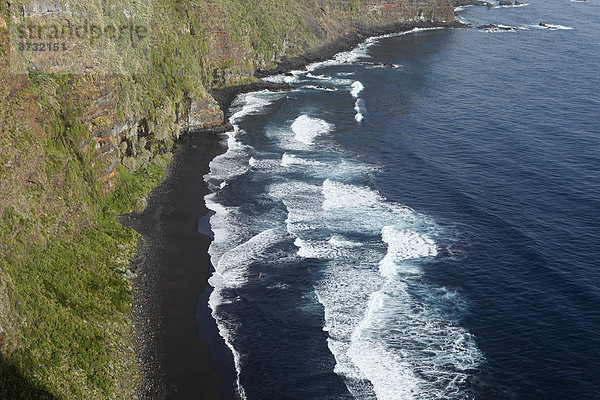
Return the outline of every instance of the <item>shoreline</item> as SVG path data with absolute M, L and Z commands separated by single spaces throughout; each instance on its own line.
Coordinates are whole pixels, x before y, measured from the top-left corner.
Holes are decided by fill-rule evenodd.
M 238 399 L 235 388 L 237 376 L 232 353 L 220 335 L 208 304 L 208 299 L 212 290 L 208 282 L 213 270 L 208 249 L 212 240 L 209 233 L 199 233 L 199 221 L 206 226 L 209 213 L 203 197 L 210 192 L 202 177 L 209 172 L 209 163 L 217 156 L 227 151 L 221 134 L 233 129 L 228 121 L 230 105 L 238 95 L 263 90 L 282 91 L 294 89 L 290 85 L 261 81 L 214 90 L 210 93 L 223 110 L 227 122 L 222 125 L 186 133 L 174 146 L 172 159 L 167 168 L 163 180 L 148 196 L 148 205 L 141 214 L 131 213 L 121 216 L 121 223 L 139 232 L 141 236 L 135 258 L 131 262 L 135 300 L 132 307 L 133 331 L 142 373 L 139 395 L 140 399 L 184 399 L 197 398 L 201 394 L 203 399 Z M 417 28 L 458 28 L 467 26 L 457 21 L 449 23 L 401 23 L 374 29 L 358 29 L 357 33 L 340 38 L 321 48 L 304 55 L 281 61 L 274 69 L 254 72 L 257 79 L 304 68 L 309 64 L 329 60 L 337 53 L 353 49 L 370 37 L 404 32 Z
M 451 22 L 429 22 L 425 21 L 406 23 L 403 22 L 379 27 L 358 27 L 355 33 L 338 38 L 330 43 L 315 50 L 310 51 L 304 54 L 290 58 L 286 58 L 279 62 L 275 68 L 267 70 L 257 70 L 254 75 L 258 78 L 263 78 L 274 75 L 287 73 L 293 70 L 304 70 L 308 65 L 319 62 L 327 61 L 339 53 L 352 50 L 369 38 L 374 37 L 391 34 L 407 32 L 413 29 L 420 28 L 461 28 L 469 26 L 456 20 Z
M 177 142 L 172 159 L 167 168 L 163 182 L 149 193 L 147 208 L 140 214 L 131 213 L 121 216 L 121 222 L 141 234 L 136 256 L 132 261 L 133 282 L 135 299 L 131 313 L 135 327 L 133 332 L 141 367 L 140 399 L 190 399 L 202 394 L 203 399 L 236 399 L 232 383 L 236 376 L 231 353 L 219 335 L 208 305 L 209 286 L 207 281 L 212 272 L 208 248 L 212 238 L 198 232 L 198 220 L 208 213 L 203 197 L 209 192 L 202 177 L 208 172 L 210 160 L 225 151 L 218 133 L 224 129 L 214 129 L 188 133 Z

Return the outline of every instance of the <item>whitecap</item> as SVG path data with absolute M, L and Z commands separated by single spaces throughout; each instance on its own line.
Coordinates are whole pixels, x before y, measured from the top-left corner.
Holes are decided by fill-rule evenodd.
M 220 306 L 226 303 L 221 294 L 224 286 L 219 276 L 215 276 L 213 275 L 208 282 L 214 289 L 209 297 L 208 304 L 211 310 L 211 316 L 215 319 L 220 336 L 223 338 L 225 343 L 232 353 L 234 361 L 234 366 L 236 370 L 236 375 L 235 386 L 239 398 L 245 400 L 246 398 L 245 390 L 241 384 L 240 377 L 242 366 L 241 357 L 239 352 L 235 348 L 233 341 L 237 327 L 229 323 L 226 319 L 221 317 L 217 311 Z
M 285 83 L 286 76 L 283 74 L 279 74 L 275 75 L 267 76 L 260 79 L 267 82 L 278 83 L 280 84 Z
M 238 96 L 231 106 L 231 110 L 234 111 L 228 122 L 234 125 L 244 117 L 249 115 L 256 114 L 263 112 L 265 108 L 279 98 L 286 95 L 282 92 L 272 92 L 268 90 L 261 91 L 243 94 Z
M 337 86 L 350 86 L 354 81 L 350 79 L 342 78 L 333 78 L 330 82 Z
M 268 286 L 267 285 L 267 289 L 274 290 L 285 290 L 290 288 L 290 285 L 285 283 L 284 283 L 279 282 Z
M 423 399 L 462 399 L 469 375 L 469 370 L 475 368 L 482 362 L 483 356 L 477 348 L 473 337 L 463 328 L 456 324 L 452 315 L 438 314 L 432 304 L 411 294 L 411 286 L 419 285 L 415 282 L 396 282 L 392 285 L 388 284 L 371 295 L 364 318 L 354 331 L 348 351 L 351 360 L 367 378 L 372 385 L 378 400 Z M 433 300 L 437 303 L 444 302 L 444 296 L 438 296 Z M 430 291 L 436 288 L 424 287 Z
M 238 288 L 248 281 L 248 266 L 255 262 L 265 255 L 265 250 L 283 241 L 285 237 L 282 233 L 275 229 L 268 229 L 252 237 L 245 242 L 227 251 L 220 256 L 215 266 L 215 274 L 220 276 L 225 287 L 232 288 Z
M 298 141 L 309 145 L 314 143 L 315 138 L 332 130 L 335 127 L 321 119 L 308 117 L 307 115 L 302 115 L 295 120 L 291 125 L 291 129 L 295 134 L 294 138 Z
M 364 88 L 363 84 L 359 81 L 356 81 L 352 83 L 351 88 L 351 94 L 354 98 L 358 98 L 359 94 L 361 93 Z
M 272 172 L 277 169 L 280 165 L 279 160 L 275 159 L 266 158 L 260 159 L 254 157 L 250 157 L 249 161 L 249 165 L 255 170 L 259 170 L 262 172 Z
M 289 126 L 265 130 L 268 137 L 285 152 L 280 158 L 262 159 L 252 147 L 245 147 L 240 140 L 245 133 L 236 126 L 244 115 L 239 114 L 235 120 L 232 146 L 240 152 L 227 161 L 252 167 L 250 174 L 263 173 L 268 167 L 274 183 L 268 186 L 269 201 L 281 202 L 287 210 L 286 225 L 256 233 L 256 221 L 241 209 L 220 205 L 218 195 L 207 196 L 207 206 L 216 213 L 210 219 L 216 238 L 210 248 L 211 258 L 217 267 L 209 282 L 215 287 L 209 302 L 221 334 L 233 352 L 238 378 L 237 383 L 241 398 L 245 397 L 239 379 L 242 360 L 233 343 L 237 327 L 228 322 L 226 314 L 217 312 L 221 304 L 238 300 L 237 295 L 226 292 L 227 287 L 239 288 L 253 277 L 253 263 L 260 262 L 278 244 L 293 238 L 298 252 L 292 256 L 313 259 L 310 263 L 315 278 L 314 291 L 323 307 L 328 346 L 335 358 L 334 372 L 342 376 L 351 393 L 360 399 L 460 398 L 459 387 L 465 384 L 468 369 L 476 367 L 482 358 L 471 336 L 457 323 L 459 319 L 439 305 L 459 301 L 459 295 L 426 282 L 423 275 L 424 261 L 437 255 L 438 227 L 428 218 L 399 203 L 390 201 L 377 191 L 364 184 L 374 167 L 344 158 L 343 152 L 323 151 L 327 146 L 307 147 L 335 127 L 320 119 L 302 115 Z M 367 40 L 361 50 L 335 61 L 357 60 L 366 55 L 366 50 L 377 38 Z M 332 84 L 350 87 L 355 80 L 331 78 Z M 357 91 L 355 109 L 362 116 L 363 104 Z M 272 283 L 269 290 L 287 290 L 288 284 Z M 247 108 L 245 113 L 261 113 L 261 108 Z
M 474 6 L 472 5 L 465 5 L 463 6 L 459 6 L 454 8 L 454 12 L 459 12 L 464 11 L 468 8 Z
M 408 260 L 429 257 L 437 256 L 437 249 L 433 240 L 426 235 L 422 234 L 406 229 L 398 229 L 393 226 L 385 226 L 382 230 L 382 239 L 388 246 L 388 250 L 385 256 L 379 263 L 379 269 L 382 276 L 388 279 L 392 279 L 398 276 L 398 274 L 418 274 L 422 272 L 420 268 L 404 262 Z
M 323 188 L 324 200 L 322 206 L 324 210 L 361 208 L 368 208 L 373 207 L 384 200 L 383 196 L 367 187 L 348 184 L 334 181 L 328 179 L 323 182 Z
M 510 32 L 514 32 L 518 31 L 518 28 L 506 25 L 499 24 L 492 28 L 488 28 L 484 29 L 485 32 L 492 33 Z
M 286 206 L 288 213 L 286 220 L 287 231 L 297 236 L 305 232 L 315 230 L 319 225 L 321 219 L 319 213 L 322 200 L 321 186 L 299 181 L 290 180 L 286 182 L 270 185 L 268 191 L 269 196 L 280 201 Z
M 343 236 L 338 234 L 334 234 L 329 238 L 328 243 L 333 246 L 340 247 L 350 248 L 362 246 L 362 243 L 349 240 Z
M 354 109 L 356 112 L 355 116 L 355 120 L 359 123 L 363 121 L 364 117 L 363 113 L 364 107 L 364 102 L 362 99 L 358 99 L 355 103 L 355 105 Z
M 302 239 L 298 236 L 295 240 L 294 245 L 299 248 L 297 253 L 300 257 L 305 258 L 327 259 L 339 261 L 345 259 L 351 259 L 355 257 L 347 249 L 360 247 L 363 244 L 344 240 L 342 236 L 335 235 L 327 240 Z
M 324 80 L 331 80 L 332 78 L 331 76 L 327 75 L 315 75 L 311 73 L 307 73 L 306 77 L 307 76 L 309 78 Z
M 311 160 L 303 158 L 290 154 L 286 152 L 282 155 L 281 162 L 281 166 L 287 167 L 294 166 L 324 166 L 326 165 L 316 160 Z

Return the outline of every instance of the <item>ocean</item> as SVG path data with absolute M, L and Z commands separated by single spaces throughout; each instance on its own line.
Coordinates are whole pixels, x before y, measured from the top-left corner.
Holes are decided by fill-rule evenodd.
M 293 85 L 291 93 L 258 92 L 240 95 L 231 108 L 234 130 L 226 135 L 227 151 L 213 160 L 205 179 L 212 191 L 206 198 L 214 240 L 209 251 L 215 269 L 209 303 L 221 334 L 234 354 L 239 395 L 246 399 L 593 399 L 600 396 L 600 8 L 599 1 L 531 0 L 519 7 L 468 7 L 456 9 L 458 19 L 478 26 L 491 24 L 518 29 L 424 29 L 369 40 L 355 49 L 291 74 L 268 78 Z

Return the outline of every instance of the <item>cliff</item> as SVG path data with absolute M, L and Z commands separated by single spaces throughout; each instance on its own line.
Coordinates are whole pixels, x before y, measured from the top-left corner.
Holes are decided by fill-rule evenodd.
M 325 58 L 367 36 L 417 25 L 450 25 L 454 22 L 453 7 L 449 0 L 259 0 L 155 0 L 149 3 L 109 0 L 16 1 L 0 1 L 0 352 L 0 398 L 131 398 L 137 379 L 127 311 L 131 301 L 128 261 L 136 246 L 137 234 L 115 222 L 117 214 L 145 208 L 145 194 L 160 181 L 175 141 L 184 133 L 219 127 L 224 123 L 224 113 L 210 93 L 214 90 L 257 81 L 256 72 L 287 68 L 298 62 Z M 69 38 L 73 52 L 24 53 L 19 44 L 43 38 L 39 28 L 47 18 L 72 26 L 85 19 L 89 35 L 83 39 Z M 92 36 L 95 25 L 108 18 L 118 28 L 137 21 L 126 50 L 110 41 L 108 26 L 96 40 Z M 32 21 L 39 29 L 27 28 Z

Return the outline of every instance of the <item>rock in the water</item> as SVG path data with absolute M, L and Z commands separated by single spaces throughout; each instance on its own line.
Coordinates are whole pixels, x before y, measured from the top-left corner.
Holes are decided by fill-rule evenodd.
M 485 30 L 489 32 L 495 32 L 503 30 L 504 31 L 516 31 L 517 29 L 518 28 L 507 26 L 491 24 L 487 24 L 489 25 L 484 25 L 477 27 L 478 29 Z
M 521 2 L 517 0 L 516 0 L 514 4 L 515 6 L 519 6 L 525 4 Z
M 487 7 L 494 6 L 490 3 L 485 1 L 479 0 L 452 0 L 452 4 L 454 7 L 469 6 L 467 5 L 489 6 Z
M 382 67 L 389 68 L 396 68 L 397 66 L 393 64 L 388 63 L 374 62 L 362 62 L 361 65 L 368 66 Z
M 513 5 L 511 1 L 507 0 L 500 0 L 499 5 L 502 6 L 511 6 Z

